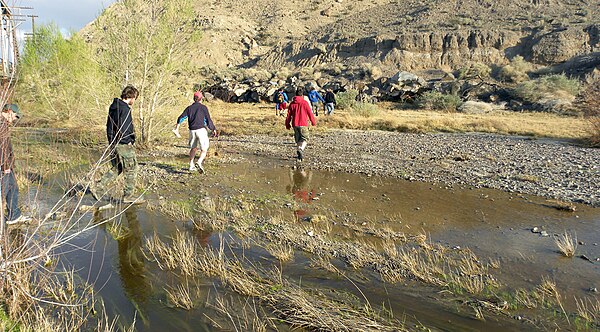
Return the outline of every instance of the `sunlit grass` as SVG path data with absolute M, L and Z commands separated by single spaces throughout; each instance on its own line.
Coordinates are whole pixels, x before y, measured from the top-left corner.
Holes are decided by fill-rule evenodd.
M 555 238 L 555 243 L 562 254 L 566 257 L 574 257 L 577 247 L 577 239 L 570 234 L 566 232 L 560 235 Z

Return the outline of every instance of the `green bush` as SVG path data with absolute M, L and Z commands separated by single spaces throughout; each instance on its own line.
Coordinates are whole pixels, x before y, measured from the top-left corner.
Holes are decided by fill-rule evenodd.
M 348 110 L 353 108 L 356 104 L 356 98 L 358 95 L 358 91 L 354 90 L 349 90 L 344 92 L 340 92 L 336 94 L 336 107 L 340 109 L 343 109 Z
M 417 104 L 421 109 L 437 110 L 449 112 L 453 112 L 462 104 L 460 97 L 454 95 L 444 94 L 437 91 L 430 91 L 423 94 L 417 98 Z
M 357 102 L 352 108 L 351 114 L 352 112 L 352 114 L 364 117 L 370 117 L 375 116 L 379 114 L 379 108 L 376 104 L 360 102 Z
M 533 65 L 525 60 L 522 56 L 515 56 L 508 65 L 502 67 L 499 73 L 499 78 L 504 81 L 510 82 L 517 83 L 523 82 L 529 80 L 528 72 L 533 71 Z
M 542 77 L 532 81 L 523 82 L 516 87 L 514 91 L 515 96 L 516 96 L 524 101 L 533 103 L 538 102 L 542 99 L 549 96 L 557 99 L 564 98 L 572 98 L 578 94 L 580 89 L 580 82 L 575 79 L 571 79 L 562 74 L 560 75 L 551 75 Z

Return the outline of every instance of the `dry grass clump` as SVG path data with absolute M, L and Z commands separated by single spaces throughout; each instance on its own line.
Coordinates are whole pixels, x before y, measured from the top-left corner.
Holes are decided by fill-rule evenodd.
M 277 330 L 275 326 L 271 326 L 271 319 L 267 319 L 267 315 L 254 298 L 250 298 L 245 301 L 240 300 L 236 305 L 233 300 L 229 301 L 222 297 L 217 297 L 212 305 L 217 311 L 221 315 L 232 325 L 232 330 L 237 331 L 267 332 L 270 326 L 273 330 Z
M 575 298 L 577 309 L 577 315 L 582 319 L 588 323 L 594 324 L 596 327 L 600 327 L 600 300 L 597 299 L 593 300 L 589 298 L 583 299 L 579 299 Z
M 183 275 L 190 276 L 195 275 L 199 268 L 199 262 L 196 255 L 196 252 L 199 246 L 196 240 L 186 233 L 177 230 L 176 234 L 172 239 L 172 244 L 168 245 L 160 239 L 155 232 L 153 236 L 146 239 L 146 247 L 148 254 L 144 253 L 147 258 L 157 262 L 159 268 L 171 270 L 179 269 Z
M 286 281 L 279 270 L 266 271 L 254 265 L 250 262 L 240 260 L 235 256 L 231 258 L 226 257 L 223 243 L 218 250 L 195 247 L 189 250 L 199 263 L 197 269 L 202 272 L 219 278 L 223 284 L 239 294 L 256 298 L 263 304 L 268 305 L 279 318 L 296 328 L 305 328 L 317 330 L 342 331 L 374 330 L 389 331 L 399 331 L 404 330 L 401 323 L 382 318 L 368 305 L 362 306 L 333 299 L 317 290 L 307 291 L 296 285 Z M 173 254 L 178 241 L 176 235 L 169 248 L 160 250 Z M 155 239 L 148 249 L 157 252 L 156 248 L 164 247 L 165 243 L 159 244 Z M 154 257 L 159 261 L 162 254 L 154 253 Z M 186 298 L 186 303 L 181 305 L 190 305 Z M 178 294 L 171 292 L 173 297 Z M 233 323 L 240 321 L 233 319 Z M 218 266 L 217 268 L 208 266 Z
M 167 298 L 170 304 L 175 307 L 182 308 L 186 310 L 192 310 L 195 306 L 195 301 L 192 297 L 192 293 L 188 284 L 185 285 L 178 285 L 174 288 L 169 289 L 165 287 L 166 295 L 167 293 Z M 196 287 L 196 294 L 198 289 Z
M 577 241 L 576 237 L 574 237 L 569 233 L 565 231 L 562 235 L 555 237 L 555 242 L 560 252 L 566 257 L 574 257 L 577 247 Z
M 151 210 L 155 209 L 168 216 L 178 220 L 192 220 L 194 213 L 191 201 L 164 200 L 159 200 L 156 208 L 153 208 L 154 205 L 147 205 Z
M 288 262 L 293 260 L 294 256 L 294 248 L 290 244 L 282 242 L 272 243 L 268 244 L 265 248 L 267 251 L 281 262 Z

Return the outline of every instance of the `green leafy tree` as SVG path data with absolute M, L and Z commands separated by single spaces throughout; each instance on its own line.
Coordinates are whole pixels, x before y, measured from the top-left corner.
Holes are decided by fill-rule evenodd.
M 37 115 L 50 121 L 66 121 L 83 118 L 90 121 L 90 109 L 102 107 L 105 102 L 106 94 L 104 74 L 97 63 L 93 59 L 93 55 L 91 50 L 81 37 L 75 35 L 68 39 L 64 38 L 55 24 L 43 25 L 37 29 L 35 38 L 29 39 L 24 46 L 24 51 L 19 63 L 19 79 L 15 94 L 19 102 L 26 104 L 27 108 Z M 92 116 L 91 119 L 100 119 Z
M 190 55 L 196 41 L 201 37 L 198 21 L 193 6 L 193 0 L 123 0 L 118 2 L 97 19 L 95 24 L 99 39 L 93 42 L 98 49 L 99 59 L 109 74 L 115 91 L 127 84 L 133 84 L 140 90 L 140 96 L 135 106 L 138 110 L 142 142 L 149 142 L 157 128 L 164 128 L 166 119 L 157 116 L 160 109 L 174 104 L 181 95 L 180 88 L 177 84 L 178 76 L 189 71 Z

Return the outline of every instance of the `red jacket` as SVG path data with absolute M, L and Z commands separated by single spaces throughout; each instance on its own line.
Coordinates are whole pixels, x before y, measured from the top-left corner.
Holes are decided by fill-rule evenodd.
M 291 126 L 296 127 L 304 127 L 308 126 L 309 119 L 313 126 L 316 126 L 316 120 L 313 114 L 310 106 L 306 100 L 301 96 L 295 96 L 290 104 L 289 104 L 287 117 L 285 123 L 287 129 L 291 129 Z

